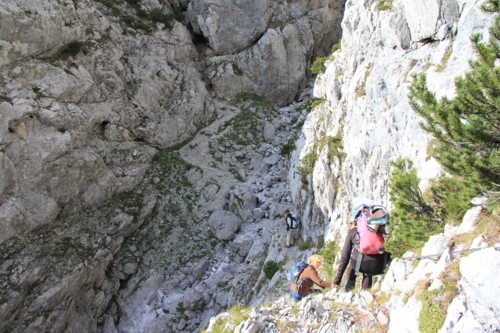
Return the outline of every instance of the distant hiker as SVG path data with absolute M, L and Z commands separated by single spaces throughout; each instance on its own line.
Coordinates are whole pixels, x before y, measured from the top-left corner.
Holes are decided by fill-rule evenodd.
M 332 288 L 333 283 L 322 280 L 319 276 L 317 270 L 322 265 L 323 259 L 320 255 L 314 255 L 308 257 L 307 264 L 303 261 L 293 267 L 291 271 L 288 274 L 288 278 L 291 283 L 290 289 L 292 296 L 295 301 L 300 301 L 304 297 L 312 293 L 322 291 L 319 289 L 312 289 L 312 286 L 315 284 L 322 288 Z
M 362 289 L 369 289 L 372 285 L 372 276 L 382 274 L 390 261 L 390 253 L 386 252 L 383 247 L 384 240 L 382 236 L 386 231 L 388 220 L 388 214 L 384 207 L 380 206 L 370 206 L 363 204 L 353 209 L 353 224 L 346 237 L 343 248 L 336 276 L 333 282 L 338 287 L 347 268 L 348 280 L 345 286 L 345 290 L 349 291 L 353 289 L 355 285 L 356 276 L 358 272 L 362 272 L 362 281 L 361 285 Z
M 295 231 L 298 227 L 298 222 L 296 217 L 292 215 L 288 209 L 284 211 L 284 213 L 286 225 L 286 246 L 289 247 L 294 245 Z

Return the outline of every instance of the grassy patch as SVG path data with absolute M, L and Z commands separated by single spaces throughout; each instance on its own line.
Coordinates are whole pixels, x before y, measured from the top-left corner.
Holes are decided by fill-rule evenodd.
M 457 284 L 460 279 L 459 262 L 455 261 L 449 265 L 444 272 L 439 276 L 443 284 L 442 288 L 434 290 L 424 290 L 420 296 L 422 307 L 419 317 L 419 330 L 423 333 L 433 333 L 438 331 L 443 325 L 447 312 L 448 306 L 457 294 Z
M 326 101 L 326 98 L 324 97 L 313 97 L 309 99 L 306 104 L 306 110 L 309 112 L 313 111 L 316 107 L 320 105 Z
M 493 244 L 498 241 L 498 236 L 500 233 L 500 224 L 497 222 L 500 221 L 500 214 L 497 210 L 493 212 L 484 212 L 481 214 L 473 231 L 465 234 L 455 236 L 454 241 L 459 244 L 470 245 L 474 239 L 481 235 L 485 238 L 485 241 L 489 244 Z
M 280 270 L 280 264 L 272 260 L 268 260 L 264 265 L 263 270 L 266 277 L 270 280 L 274 275 L 274 274 Z
M 324 247 L 319 253 L 323 258 L 324 260 L 321 268 L 322 272 L 326 275 L 326 280 L 332 280 L 334 276 L 333 271 L 333 267 L 335 260 L 336 255 L 340 250 L 340 248 L 336 242 L 331 241 L 326 243 Z
M 150 171 L 149 171 L 152 176 L 160 177 L 161 179 L 170 178 L 173 182 L 167 186 L 169 187 L 174 184 L 177 190 L 191 188 L 192 186 L 186 175 L 187 172 L 194 169 L 203 174 L 203 169 L 188 163 L 180 157 L 179 153 L 172 149 L 166 149 L 157 153 L 153 159 L 154 164 Z
M 281 29 L 282 29 L 289 24 L 295 21 L 295 19 L 293 18 L 288 18 L 288 19 L 280 21 L 274 21 L 269 24 L 269 27 L 276 30 Z
M 278 319 L 280 320 L 276 319 L 277 321 L 276 325 L 278 329 L 278 332 L 291 332 L 295 328 L 295 324 L 287 319 L 285 318 L 282 318 Z M 297 314 L 294 315 L 292 311 L 292 313 L 292 315 L 296 316 Z M 296 309 L 293 307 L 292 307 L 292 310 Z M 298 309 L 294 312 L 297 312 L 298 314 Z
M 332 54 L 338 50 L 340 50 L 341 46 L 341 40 L 338 41 L 338 42 L 333 45 L 332 44 L 331 50 L 331 54 Z
M 74 57 L 81 53 L 86 54 L 89 52 L 91 45 L 91 41 L 84 41 L 74 40 L 62 46 L 58 51 L 52 58 L 52 60 L 66 60 L 72 57 Z
M 360 86 L 356 89 L 356 97 L 361 97 L 366 95 L 366 83 L 368 78 L 371 73 L 373 66 L 371 63 L 366 70 L 365 72 L 364 79 Z
M 250 317 L 251 308 L 247 307 L 243 307 L 241 304 L 237 304 L 237 305 L 227 310 L 225 314 L 218 317 L 215 322 L 211 327 L 211 332 L 216 333 L 232 333 L 237 325 L 246 320 Z M 208 331 L 206 330 L 201 330 L 202 333 Z
M 281 155 L 285 157 L 289 157 L 295 148 L 295 141 L 292 139 L 291 139 L 281 147 L 280 154 Z
M 232 145 L 236 144 L 244 146 L 254 144 L 259 144 L 261 141 L 261 135 L 262 123 L 256 113 L 249 109 L 243 109 L 241 112 L 230 120 L 226 122 L 219 132 L 226 131 L 225 135 L 219 139 L 219 143 L 223 145 L 227 141 Z
M 231 318 L 232 323 L 236 326 L 250 317 L 251 308 L 247 307 L 243 307 L 241 304 L 237 304 L 237 305 L 231 308 L 227 311 L 229 314 Z
M 144 222 L 140 229 L 125 240 L 120 256 L 125 260 L 135 259 L 137 261 L 142 261 L 142 254 L 146 254 L 161 246 L 163 250 L 155 256 L 147 256 L 150 260 L 145 264 L 167 269 L 174 263 L 183 263 L 196 261 L 199 257 L 209 255 L 213 249 L 213 239 L 210 234 L 204 236 L 205 243 L 211 245 L 200 248 L 199 243 L 189 241 L 195 234 L 199 234 L 200 220 L 192 214 L 197 204 L 198 194 L 194 192 L 187 175 L 196 172 L 204 172 L 201 168 L 192 165 L 183 160 L 175 150 L 171 149 L 159 151 L 152 160 L 152 164 L 145 177 L 143 182 L 132 192 L 123 193 L 115 197 L 116 204 L 127 207 L 123 209 L 130 215 L 138 215 L 144 199 L 144 193 L 156 192 L 161 194 L 161 199 Z M 128 212 L 132 207 L 136 207 L 134 212 Z
M 12 99 L 6 96 L 2 95 L 0 95 L 0 101 L 4 101 L 9 103 L 12 104 Z
M 181 21 L 185 18 L 180 7 L 174 7 L 172 12 L 170 13 L 165 13 L 160 9 L 162 8 L 153 8 L 149 14 L 149 18 L 150 18 L 152 22 L 159 23 L 163 23 L 166 28 L 171 28 L 172 26 L 172 21 L 175 19 Z
M 217 142 L 221 148 L 234 150 L 239 148 L 236 146 L 244 146 L 259 145 L 263 140 L 263 131 L 265 122 L 270 121 L 276 112 L 276 109 L 268 103 L 264 97 L 248 93 L 238 93 L 231 102 L 242 109 L 239 113 L 221 126 L 218 131 L 219 138 Z M 214 148 L 214 152 L 217 150 Z
M 377 10 L 380 11 L 389 10 L 393 9 L 393 0 L 378 0 L 377 6 Z
M 239 168 L 237 166 L 233 165 L 231 165 L 228 170 L 235 178 L 237 180 L 241 182 L 245 181 L 244 180 L 239 171 Z
M 336 157 L 341 160 L 344 156 L 343 150 L 342 137 L 341 132 L 338 132 L 335 136 L 331 136 L 327 135 L 323 132 L 322 132 L 316 144 L 317 148 L 315 149 L 320 152 L 325 146 L 328 147 L 328 159 L 331 163 Z
M 325 71 L 326 70 L 326 66 L 325 63 L 328 59 L 330 57 L 326 56 L 324 57 L 319 57 L 315 59 L 311 65 L 310 70 L 312 74 L 316 75 Z
M 317 153 L 312 152 L 307 154 L 300 160 L 301 165 L 297 167 L 297 171 L 302 174 L 303 177 L 305 177 L 310 174 L 311 174 L 314 168 L 315 162 L 317 161 L 318 157 Z
M 302 174 L 304 180 L 308 175 L 312 173 L 315 164 L 319 156 L 318 154 L 326 147 L 328 147 L 328 158 L 331 163 L 336 157 L 341 160 L 344 155 L 343 151 L 342 137 L 340 133 L 334 136 L 329 136 L 322 132 L 318 140 L 314 144 L 312 151 L 304 156 L 300 161 L 301 165 L 297 167 L 297 171 Z
M 308 238 L 306 241 L 302 242 L 298 245 L 298 247 L 300 251 L 305 251 L 314 248 L 316 245 L 313 241 L 312 239 Z
M 447 63 L 452 53 L 452 49 L 448 49 L 444 54 L 439 65 L 436 67 L 436 71 L 438 72 L 442 72 L 446 66 Z
M 440 302 L 436 302 L 436 300 L 440 294 L 439 290 L 425 291 L 421 298 L 422 306 L 419 318 L 419 331 L 423 333 L 434 333 L 438 331 L 443 325 L 446 314 L 446 309 Z
M 134 29 L 150 32 L 154 31 L 157 23 L 162 23 L 164 27 L 170 29 L 172 26 L 172 21 L 176 19 L 181 22 L 184 18 L 182 7 L 174 6 L 172 12 L 166 13 L 160 8 L 154 8 L 149 12 L 142 8 L 140 1 L 136 0 L 95 0 L 105 6 L 107 14 L 119 17 L 124 25 Z
M 383 292 L 379 292 L 381 293 L 377 293 L 374 299 L 374 302 L 372 303 L 375 308 L 379 308 L 381 306 L 385 304 L 391 299 L 392 295 L 389 293 Z

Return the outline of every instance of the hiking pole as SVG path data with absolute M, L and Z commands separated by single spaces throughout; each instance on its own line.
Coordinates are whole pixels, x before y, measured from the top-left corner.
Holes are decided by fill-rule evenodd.
M 433 260 L 437 260 L 445 253 L 443 252 L 439 254 L 434 254 L 422 256 L 404 257 L 399 258 L 399 259 L 406 260 L 413 260 L 428 259 L 426 258 L 431 259 L 435 257 L 439 257 Z M 462 250 L 452 251 L 450 253 L 451 257 L 453 257 L 453 254 L 459 254 L 467 252 L 473 252 L 485 249 L 491 248 L 495 248 L 496 251 L 500 250 L 500 247 L 496 246 L 492 246 L 488 247 L 476 248 Z

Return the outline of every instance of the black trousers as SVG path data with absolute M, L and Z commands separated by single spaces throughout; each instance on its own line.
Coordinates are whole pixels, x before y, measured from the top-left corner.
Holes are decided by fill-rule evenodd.
M 347 271 L 348 280 L 345 287 L 346 291 L 348 291 L 354 288 L 356 277 L 355 267 L 352 266 L 352 264 L 349 264 Z M 372 276 L 364 273 L 362 273 L 362 277 L 361 288 L 364 289 L 370 289 L 372 286 Z

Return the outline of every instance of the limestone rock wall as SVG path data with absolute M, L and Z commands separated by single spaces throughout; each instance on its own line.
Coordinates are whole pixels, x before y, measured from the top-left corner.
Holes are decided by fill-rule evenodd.
M 419 2 L 392 1 L 393 8 L 388 10 L 377 10 L 377 3 L 350 1 L 346 3 L 341 47 L 326 63 L 328 69 L 315 80 L 314 97 L 326 99 L 311 114 L 304 126 L 304 135 L 293 162 L 295 166 L 300 165 L 300 160 L 325 136 L 342 135 L 343 159 L 332 158 L 327 146 L 321 151 L 306 188 L 298 174 L 290 173 L 291 184 L 295 202 L 304 209 L 304 215 L 310 216 L 311 228 L 329 229 L 328 239 L 342 239 L 347 231 L 347 224 L 352 206 L 363 202 L 391 206 L 387 185 L 391 170 L 390 162 L 399 157 L 407 157 L 412 160 L 421 180 L 420 188 L 425 189 L 429 180 L 438 176 L 442 169 L 433 159 L 429 159 L 427 148 L 430 138 L 419 126 L 419 119 L 408 103 L 408 87 L 412 79 L 412 74 L 426 72 L 430 89 L 438 96 L 454 96 L 454 79 L 468 70 L 468 60 L 475 56 L 469 38 L 475 31 L 487 38 L 491 17 L 480 9 L 480 1 L 438 1 L 431 0 Z
M 259 304 L 282 293 L 280 276 L 274 275 L 269 281 L 261 269 L 267 260 L 289 265 L 296 257 L 280 248 L 284 237 L 279 223 L 284 208 L 295 209 L 303 224 L 300 240 L 343 239 L 351 206 L 361 201 L 391 205 L 386 186 L 390 172 L 390 161 L 400 156 L 412 158 L 420 174 L 422 188 L 441 171 L 436 162 L 426 157 L 429 138 L 418 126 L 419 119 L 408 105 L 407 96 L 412 73 L 427 71 L 430 86 L 438 96 L 452 96 L 454 78 L 467 70 L 467 62 L 473 55 L 469 37 L 474 31 L 486 34 L 491 18 L 480 11 L 478 1 L 393 1 L 393 9 L 378 11 L 374 2 L 321 0 L 309 1 L 142 1 L 139 8 L 145 12 L 160 8 L 165 14 L 180 10 L 186 15 L 165 23 L 154 23 L 148 32 L 136 26 L 143 12 L 124 1 L 110 8 L 100 1 L 38 1 L 4 0 L 0 5 L 0 287 L 0 321 L 3 330 L 17 332 L 63 331 L 152 332 L 167 330 L 190 332 L 202 328 L 221 309 L 243 302 Z M 341 48 L 327 63 L 327 70 L 314 81 L 314 96 L 326 98 L 302 123 L 309 64 L 315 57 L 326 55 L 342 34 Z M 322 140 L 341 135 L 343 158 L 335 157 L 324 144 L 311 174 L 305 178 L 296 170 L 302 158 Z M 247 103 L 236 107 L 226 100 L 240 92 L 256 93 L 281 106 L 298 101 L 270 116 Z M 255 133 L 230 123 L 242 111 L 250 111 L 266 122 Z M 289 166 L 280 150 L 298 130 L 302 131 Z M 180 160 L 165 150 L 194 137 L 180 152 Z M 246 146 L 232 137 L 231 126 L 251 144 Z M 230 228 L 224 229 L 218 216 L 222 216 Z M 300 254 L 306 256 L 318 248 L 314 246 Z M 288 171 L 290 193 L 283 173 Z
M 206 287 L 200 282 L 215 250 L 209 245 L 209 253 L 192 247 L 197 244 L 210 244 L 209 231 L 204 219 L 214 211 L 231 208 L 244 222 L 279 217 L 289 197 L 279 192 L 275 204 L 261 190 L 275 185 L 284 166 L 277 147 L 288 140 L 288 119 L 267 124 L 264 131 L 269 145 L 257 153 L 253 147 L 247 155 L 239 150 L 234 154 L 225 146 L 219 148 L 207 147 L 199 153 L 216 153 L 214 172 L 225 184 L 182 168 L 182 160 L 166 173 L 171 156 L 165 157 L 165 150 L 185 142 L 210 124 L 237 115 L 228 99 L 241 91 L 266 96 L 274 105 L 283 105 L 299 97 L 309 77 L 308 67 L 314 57 L 326 53 L 339 36 L 343 1 L 251 1 L 225 2 L 174 0 L 170 1 L 6 0 L 0 3 L 0 274 L 0 331 L 25 332 L 97 331 L 97 325 L 125 330 L 150 323 L 144 319 L 172 300 L 180 300 L 191 311 L 178 330 L 192 331 L 214 310 L 250 297 L 242 285 L 235 285 L 219 296 L 214 288 L 202 301 L 196 288 Z M 250 235 L 236 237 L 231 229 L 229 235 L 237 240 L 216 248 L 224 266 L 211 268 L 208 279 L 215 282 L 221 275 L 227 284 L 261 270 L 261 254 L 272 238 L 249 243 Z M 268 172 L 273 166 L 278 174 L 256 184 L 235 188 L 235 164 L 243 161 L 258 171 Z M 147 306 L 142 313 L 130 298 L 160 294 L 165 296 L 157 309 Z M 173 291 L 163 286 L 170 282 L 172 270 L 185 270 L 179 280 L 181 289 Z M 193 193 L 175 187 L 185 176 L 192 183 L 201 182 Z M 155 10 L 171 16 L 168 22 L 154 21 L 149 14 Z M 252 264 L 227 273 L 223 268 L 246 260 Z M 145 242 L 145 223 L 159 243 Z M 217 164 L 224 152 L 230 158 L 231 168 Z M 181 230 L 193 222 L 195 236 Z M 261 191 L 258 202 L 267 204 L 257 210 L 255 191 Z M 171 315 L 160 318 L 161 325 L 173 321 Z M 164 255 L 158 256 L 151 244 L 159 245 Z M 182 219 L 171 212 L 193 214 Z M 195 193 L 201 197 L 194 202 L 187 202 Z M 205 169 L 206 157 L 196 167 Z M 209 134 L 215 138 L 220 128 Z M 283 133 L 275 136 L 278 127 Z
M 1 133 L 2 155 L 2 220 L 1 241 L 52 221 L 60 214 L 67 215 L 110 198 L 112 194 L 134 188 L 142 178 L 157 148 L 164 148 L 185 140 L 213 117 L 214 111 L 206 101 L 208 94 L 200 72 L 193 68 L 198 56 L 187 28 L 178 22 L 170 31 L 160 29 L 154 35 L 140 35 L 136 32 L 126 34 L 121 25 L 112 22 L 96 8 L 84 2 L 62 4 L 47 2 L 44 7 L 30 2 L 22 3 L 8 2 L 3 5 L 2 28 L 9 37 L 2 40 L 6 54 L 2 58 L 6 63 L 2 68 L 2 101 L 0 107 L 3 117 Z M 83 42 L 82 51 L 67 59 L 56 51 L 68 46 L 67 41 Z M 38 37 L 39 31 L 52 40 L 48 41 Z M 63 25 L 63 18 L 76 23 Z M 18 30 L 13 31 L 10 25 L 15 25 Z
M 225 330 L 247 333 L 254 332 L 271 333 L 282 327 L 297 331 L 340 332 L 344 333 L 364 331 L 391 332 L 421 332 L 428 328 L 438 332 L 497 332 L 500 326 L 498 315 L 500 302 L 494 296 L 500 282 L 495 272 L 500 266 L 500 245 L 497 240 L 476 229 L 477 219 L 482 209 L 479 202 L 466 213 L 460 226 L 456 227 L 447 226 L 444 233 L 432 236 L 422 249 L 421 256 L 408 252 L 402 258 L 394 259 L 383 276 L 374 277 L 374 287 L 369 290 L 354 290 L 348 292 L 344 291 L 345 277 L 341 288 L 335 288 L 303 298 L 299 303 L 294 302 L 288 293 L 272 302 L 257 305 L 247 310 L 248 315 L 235 323 L 235 310 L 224 312 L 212 318 L 207 329 L 208 333 L 217 332 L 222 326 Z M 454 243 L 454 249 L 449 248 L 450 240 L 459 238 L 464 235 L 478 235 L 473 241 Z M 438 300 L 439 296 L 454 290 L 453 299 L 448 300 L 447 308 L 439 308 L 447 301 Z M 424 293 L 436 295 L 431 304 L 425 301 Z M 438 309 L 443 312 L 437 316 Z
M 2 3 L 0 33 L 1 53 L 1 112 L 3 120 L 0 137 L 2 148 L 0 152 L 2 176 L 0 187 L 2 191 L 2 240 L 49 222 L 61 213 L 70 214 L 110 197 L 114 193 L 132 189 L 142 177 L 156 148 L 165 148 L 186 140 L 214 117 L 216 113 L 209 92 L 214 89 L 216 98 L 230 97 L 239 92 L 251 92 L 264 95 L 280 105 L 290 102 L 305 85 L 311 57 L 324 52 L 338 38 L 341 3 L 328 1 L 290 5 L 285 2 L 272 5 L 268 2 L 241 2 L 238 11 L 203 1 L 188 3 L 173 2 L 172 6 L 186 6 L 188 21 L 184 24 L 174 21 L 172 28 L 166 30 L 161 24 L 150 35 L 126 26 L 102 4 L 85 1 L 56 1 L 30 2 L 9 0 Z M 202 58 L 192 41 L 191 26 L 193 30 L 205 34 L 212 51 L 202 52 Z M 72 47 L 81 49 L 72 56 L 59 52 Z M 144 3 L 144 9 L 159 8 L 160 3 Z M 242 13 L 256 13 L 245 21 L 240 20 Z M 134 10 L 123 3 L 120 10 L 129 13 Z M 280 29 L 273 28 L 272 23 L 280 21 Z M 236 43 L 230 43 L 226 36 L 232 36 Z M 171 7 L 168 3 L 163 10 L 167 13 Z M 220 28 L 212 16 L 219 18 Z
M 218 55 L 207 60 L 206 74 L 209 78 L 215 93 L 219 96 L 232 96 L 241 91 L 246 91 L 261 94 L 279 105 L 285 105 L 293 101 L 297 96 L 298 91 L 306 87 L 307 79 L 302 73 L 307 72 L 312 59 L 328 54 L 332 45 L 340 38 L 338 23 L 342 17 L 343 1 L 326 0 L 318 1 L 240 1 L 232 3 L 231 7 L 221 6 L 219 1 L 201 1 L 192 2 L 188 9 L 188 15 L 195 32 L 200 33 L 210 46 L 210 51 Z M 231 22 L 241 22 L 239 29 L 224 29 Z M 250 30 L 245 26 L 253 26 Z

